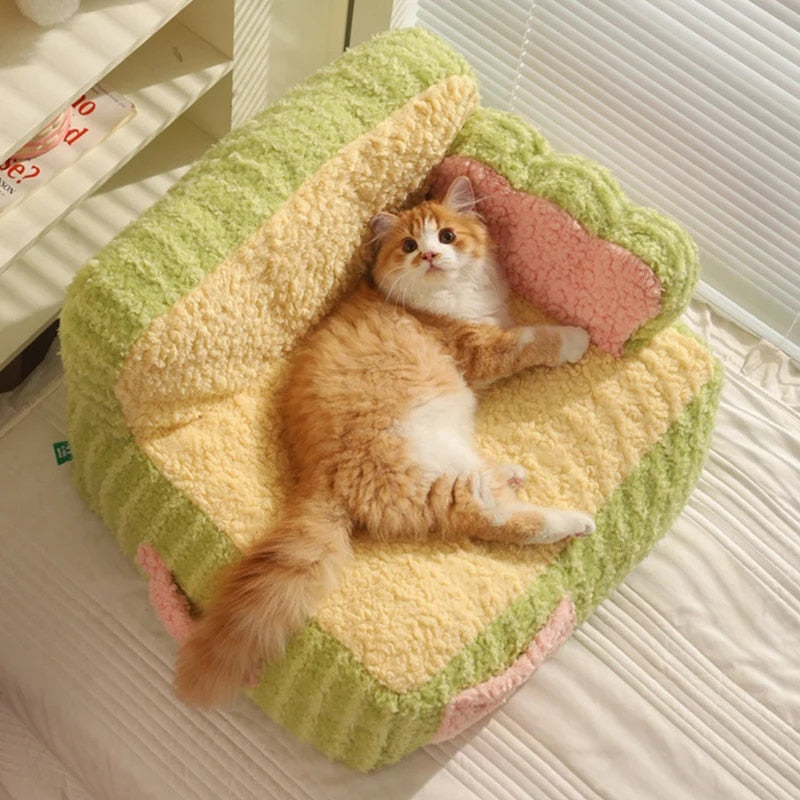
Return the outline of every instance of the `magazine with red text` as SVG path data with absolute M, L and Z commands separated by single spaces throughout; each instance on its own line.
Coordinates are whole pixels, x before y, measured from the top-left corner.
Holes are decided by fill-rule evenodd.
M 123 96 L 102 85 L 98 84 L 76 99 L 59 118 L 57 133 L 48 129 L 0 165 L 0 214 L 43 185 L 76 161 L 82 155 L 100 143 L 122 124 L 135 114 L 134 104 Z M 55 134 L 59 137 L 55 144 L 48 143 L 47 139 Z M 47 151 L 36 154 L 37 144 L 39 148 L 50 147 Z

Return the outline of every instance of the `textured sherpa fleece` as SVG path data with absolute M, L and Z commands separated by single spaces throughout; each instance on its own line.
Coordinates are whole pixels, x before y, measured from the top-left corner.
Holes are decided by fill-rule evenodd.
M 185 607 L 169 582 L 171 574 L 196 608 L 204 605 L 217 572 L 279 515 L 289 479 L 276 408 L 288 350 L 362 273 L 368 253 L 368 220 L 380 207 L 404 205 L 422 194 L 434 166 L 470 132 L 468 158 L 485 164 L 522 192 L 533 190 L 518 177 L 544 145 L 540 136 L 513 116 L 476 114 L 477 92 L 468 65 L 443 43 L 421 30 L 387 34 L 355 49 L 213 147 L 173 190 L 86 266 L 69 291 L 61 326 L 75 483 L 114 532 L 123 548 L 152 577 L 152 597 L 175 637 L 186 634 Z M 676 261 L 660 266 L 638 249 L 635 254 L 658 278 L 663 300 L 655 317 L 638 329 L 639 345 L 619 359 L 595 347 L 577 366 L 529 371 L 493 387 L 483 399 L 478 420 L 479 445 L 489 455 L 526 466 L 532 478 L 521 494 L 536 503 L 582 507 L 597 514 L 594 536 L 551 547 L 519 548 L 474 543 L 405 545 L 355 541 L 356 560 L 339 587 L 291 642 L 284 658 L 267 665 L 251 696 L 273 717 L 332 757 L 364 770 L 394 761 L 426 742 L 452 735 L 506 698 L 621 579 L 667 529 L 690 493 L 707 449 L 720 382 L 719 369 L 701 342 L 663 323 L 670 292 L 690 279 Z M 604 237 L 596 212 L 559 204 L 595 236 Z M 540 194 L 552 202 L 571 197 L 570 191 L 543 187 L 547 171 L 538 163 Z M 544 316 L 518 297 L 514 312 L 528 322 Z

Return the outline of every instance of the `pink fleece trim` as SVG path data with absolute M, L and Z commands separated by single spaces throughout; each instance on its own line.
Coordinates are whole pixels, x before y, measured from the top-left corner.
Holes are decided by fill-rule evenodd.
M 136 562 L 149 578 L 149 597 L 157 616 L 169 634 L 181 644 L 187 639 L 192 625 L 189 602 L 183 593 L 178 588 L 169 569 L 155 549 L 146 543 L 140 543 L 136 556 Z
M 649 266 L 626 249 L 593 236 L 568 213 L 548 200 L 516 190 L 489 166 L 467 157 L 453 156 L 446 159 L 434 169 L 431 195 L 442 197 L 453 178 L 468 175 L 479 199 L 477 209 L 487 223 L 512 287 L 517 293 L 537 307 L 547 312 L 559 322 L 585 328 L 596 346 L 615 355 L 621 355 L 625 343 L 639 327 L 658 313 L 661 306 L 661 283 Z
M 149 597 L 157 617 L 169 634 L 181 645 L 188 637 L 194 624 L 188 600 L 178 587 L 171 572 L 166 564 L 155 549 L 146 543 L 139 543 L 135 561 L 149 578 Z M 257 667 L 245 676 L 244 685 L 250 687 L 257 685 L 261 667 Z
M 432 739 L 434 743 L 447 740 L 457 735 L 505 703 L 509 698 L 531 675 L 541 664 L 557 650 L 574 629 L 576 619 L 574 603 L 566 596 L 559 604 L 545 625 L 539 632 L 530 646 L 507 671 L 459 694 L 448 704 L 438 730 Z

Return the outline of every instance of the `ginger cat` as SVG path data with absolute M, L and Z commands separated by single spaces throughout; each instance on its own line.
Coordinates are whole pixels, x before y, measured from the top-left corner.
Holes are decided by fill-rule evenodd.
M 530 545 L 586 535 L 594 530 L 593 518 L 579 511 L 542 508 L 518 501 L 513 491 L 526 478 L 521 466 L 492 464 L 474 448 L 475 390 L 534 365 L 556 366 L 582 358 L 589 338 L 581 328 L 551 326 L 514 327 L 506 310 L 507 286 L 496 266 L 486 228 L 473 210 L 475 200 L 468 178 L 456 178 L 442 202 L 426 202 L 397 216 L 381 212 L 371 223 L 381 245 L 371 275 L 304 339 L 293 354 L 290 378 L 281 403 L 295 482 L 282 521 L 224 574 L 214 596 L 179 653 L 175 688 L 182 700 L 203 707 L 229 704 L 262 660 L 280 656 L 289 637 L 315 612 L 318 604 L 335 586 L 351 555 L 350 535 L 357 526 L 376 539 L 474 539 Z

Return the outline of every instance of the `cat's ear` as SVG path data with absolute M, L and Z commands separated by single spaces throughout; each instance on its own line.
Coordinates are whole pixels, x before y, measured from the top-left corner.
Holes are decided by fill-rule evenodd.
M 454 179 L 450 185 L 444 198 L 443 204 L 452 210 L 458 213 L 467 213 L 473 211 L 476 202 L 472 186 L 470 180 L 467 176 L 462 175 Z
M 378 239 L 382 239 L 394 226 L 398 221 L 399 218 L 395 215 L 388 212 L 381 212 L 370 219 L 370 226 Z

